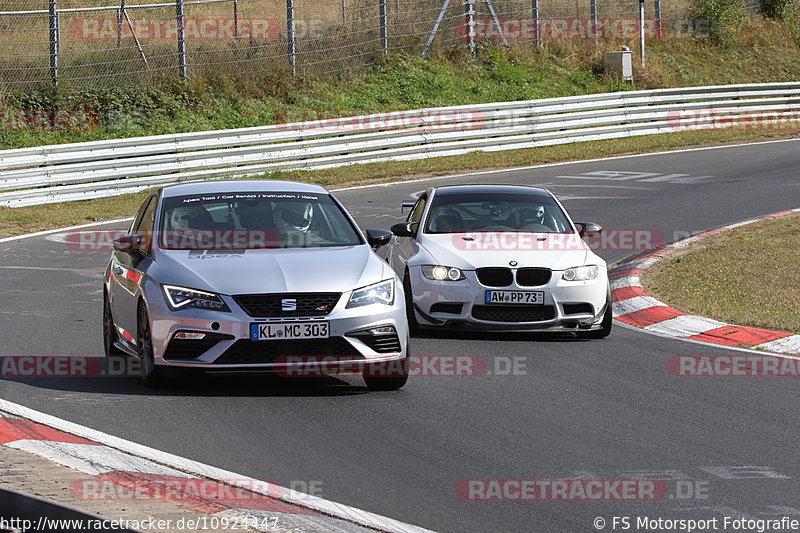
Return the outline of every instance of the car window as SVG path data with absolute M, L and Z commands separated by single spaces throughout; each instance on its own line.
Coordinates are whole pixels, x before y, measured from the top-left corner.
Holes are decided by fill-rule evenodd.
M 141 224 L 142 218 L 146 210 L 152 202 L 154 197 L 149 195 L 142 204 L 133 221 L 130 226 L 129 233 L 134 234 Z
M 552 197 L 535 194 L 480 193 L 438 195 L 434 198 L 426 220 L 424 233 L 450 233 L 470 231 L 502 231 L 548 233 L 564 233 L 572 231 L 567 216 Z
M 412 209 L 407 219 L 407 223 L 420 223 L 427 201 L 427 196 L 421 196 L 418 200 L 414 207 Z
M 357 245 L 363 242 L 358 232 L 335 200 L 329 194 L 307 193 L 240 192 L 236 193 L 204 194 L 165 198 L 163 202 L 163 214 L 160 225 L 161 235 L 160 245 L 166 249 L 207 249 L 296 248 Z
M 157 202 L 155 197 L 151 197 L 150 200 L 145 207 L 135 225 L 132 233 L 142 235 L 142 239 L 140 247 L 141 250 L 147 252 L 151 249 L 154 226 L 155 208 Z

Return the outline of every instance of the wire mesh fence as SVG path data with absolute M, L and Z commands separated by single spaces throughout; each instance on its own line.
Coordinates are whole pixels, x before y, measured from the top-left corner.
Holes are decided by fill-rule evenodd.
M 550 40 L 633 40 L 639 35 L 639 1 L 633 0 L 109 0 L 1 0 L 0 5 L 0 86 L 7 90 L 22 90 L 36 85 L 56 83 L 67 90 L 103 86 L 138 86 L 158 80 L 221 74 L 235 77 L 266 73 L 310 75 L 365 68 L 389 51 L 423 55 L 457 47 L 472 48 L 483 43 L 523 46 Z M 645 39 L 677 37 L 697 30 L 686 22 L 690 0 L 646 0 L 644 28 Z M 745 9 L 755 14 L 758 0 L 745 0 Z

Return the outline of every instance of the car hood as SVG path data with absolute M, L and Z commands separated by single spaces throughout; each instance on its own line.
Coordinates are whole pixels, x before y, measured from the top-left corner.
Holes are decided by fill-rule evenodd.
M 374 254 L 368 245 L 326 248 L 252 250 L 229 252 L 170 250 L 160 252 L 157 261 L 161 268 L 160 283 L 169 283 L 228 295 L 282 292 L 345 292 L 394 276 L 381 259 Z
M 456 267 L 465 270 L 493 266 L 509 266 L 511 262 L 517 262 L 516 267 L 545 267 L 554 270 L 560 270 L 585 264 L 591 255 L 591 262 L 602 265 L 602 261 L 594 255 L 577 235 L 553 234 L 529 234 L 495 233 L 439 234 L 426 234 L 421 243 L 436 264 Z

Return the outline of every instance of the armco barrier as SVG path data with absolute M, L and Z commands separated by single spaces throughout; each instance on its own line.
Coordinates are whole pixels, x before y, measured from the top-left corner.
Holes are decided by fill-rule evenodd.
M 737 125 L 766 124 L 788 125 L 795 128 L 800 124 L 800 82 L 678 88 L 598 94 L 571 97 L 416 110 L 228 130 L 199 132 L 77 143 L 0 151 L 0 205 L 11 207 L 113 196 L 170 183 L 211 178 L 251 176 L 274 170 L 322 168 L 392 160 L 411 160 L 481 151 L 495 151 Z

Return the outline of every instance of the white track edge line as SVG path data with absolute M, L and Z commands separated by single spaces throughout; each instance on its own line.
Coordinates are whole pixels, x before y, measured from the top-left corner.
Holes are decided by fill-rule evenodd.
M 171 467 L 184 472 L 240 487 L 274 498 L 273 494 L 262 488 L 263 481 L 248 477 L 155 449 L 52 416 L 0 398 L 0 410 L 107 446 L 129 454 Z M 275 499 L 314 510 L 326 515 L 346 520 L 356 524 L 392 533 L 431 533 L 429 530 L 356 508 L 282 487 L 281 496 Z

